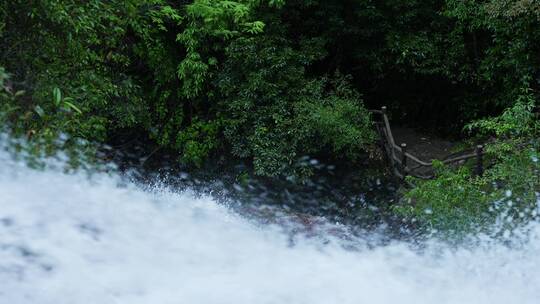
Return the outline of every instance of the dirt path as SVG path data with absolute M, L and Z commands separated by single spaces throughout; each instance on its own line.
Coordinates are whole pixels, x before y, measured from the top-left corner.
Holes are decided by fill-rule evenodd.
M 420 133 L 410 128 L 392 126 L 392 131 L 396 144 L 406 143 L 409 152 L 424 161 L 430 161 L 434 159 L 443 159 L 452 153 L 452 149 L 456 146 L 456 143 L 429 135 Z

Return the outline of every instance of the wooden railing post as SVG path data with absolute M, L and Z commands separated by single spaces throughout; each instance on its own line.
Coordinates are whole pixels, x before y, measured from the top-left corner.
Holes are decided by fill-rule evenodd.
M 396 157 L 395 154 L 395 147 L 394 149 L 395 144 L 392 132 L 387 114 L 387 106 L 382 106 L 381 109 L 383 120 L 384 127 L 386 131 L 386 135 L 387 137 L 386 139 L 390 147 L 391 155 L 391 159 L 393 159 Z
M 401 146 L 401 155 L 402 173 L 403 177 L 407 176 L 407 154 L 406 156 L 407 150 L 407 145 L 406 143 L 402 143 Z
M 475 173 L 476 175 L 481 177 L 483 174 L 484 169 L 483 166 L 483 147 L 482 145 L 478 145 L 476 148 L 475 153 L 476 151 L 476 164 Z
M 373 113 L 382 114 L 382 121 L 375 124 L 380 134 L 381 145 L 387 154 L 394 175 L 399 178 L 404 178 L 407 176 L 412 176 L 425 179 L 433 178 L 433 175 L 423 175 L 415 171 L 416 169 L 425 167 L 432 168 L 432 164 L 421 160 L 413 154 L 407 152 L 407 144 L 403 143 L 397 145 L 393 136 L 386 106 L 382 106 L 380 111 L 372 110 Z M 475 149 L 474 153 L 468 151 L 467 154 L 442 160 L 443 164 L 452 164 L 458 162 L 462 165 L 466 161 L 475 158 L 476 162 L 473 170 L 475 176 L 483 176 L 484 172 L 484 145 L 477 145 Z M 396 151 L 401 150 L 401 156 Z M 408 166 L 408 162 L 411 162 L 410 166 Z

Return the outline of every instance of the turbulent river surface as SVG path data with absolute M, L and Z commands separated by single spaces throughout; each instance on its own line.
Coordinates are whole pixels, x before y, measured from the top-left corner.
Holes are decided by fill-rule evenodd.
M 40 303 L 63 304 L 89 303 L 164 304 L 231 303 L 236 304 L 345 303 L 540 303 L 540 225 L 534 224 L 528 228 L 528 237 L 518 246 L 510 246 L 487 238 L 475 245 L 451 246 L 435 240 L 425 242 L 420 246 L 399 240 L 380 242 L 377 231 L 353 236 L 347 233 L 347 227 L 318 218 L 308 229 L 305 222 L 295 217 L 284 216 L 282 221 L 267 222 L 245 217 L 208 197 L 197 196 L 188 190 L 178 194 L 166 188 L 143 189 L 114 175 L 95 174 L 90 178 L 85 173 L 65 174 L 55 168 L 42 171 L 29 169 L 4 154 L 0 154 L 0 304 Z

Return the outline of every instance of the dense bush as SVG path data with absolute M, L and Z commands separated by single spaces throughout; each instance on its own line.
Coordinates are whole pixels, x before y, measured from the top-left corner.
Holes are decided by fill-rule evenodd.
M 63 132 L 77 138 L 100 142 L 124 133 L 133 134 L 149 139 L 156 145 L 178 153 L 181 162 L 199 165 L 214 154 L 231 152 L 233 156 L 252 160 L 257 173 L 262 175 L 301 174 L 310 173 L 302 169 L 300 173 L 290 165 L 305 155 L 322 155 L 329 146 L 335 152 L 325 156 L 354 160 L 370 145 L 373 138 L 368 113 L 363 106 L 360 96 L 348 83 L 346 77 L 333 73 L 310 74 L 306 70 L 313 62 L 324 58 L 324 46 L 306 39 L 305 43 L 287 38 L 279 24 L 265 31 L 265 21 L 274 22 L 283 10 L 281 1 L 196 1 L 186 4 L 157 0 L 141 1 L 43 1 L 38 4 L 24 1 L 9 1 L 1 4 L 2 44 L 0 62 L 11 74 L 9 86 L 20 92 L 4 101 L 3 117 L 15 132 L 52 140 Z
M 256 172 L 265 175 L 274 175 L 296 169 L 295 162 L 302 156 L 319 154 L 328 150 L 334 155 L 343 155 L 345 159 L 354 160 L 360 153 L 374 138 L 368 112 L 360 105 L 361 97 L 348 83 L 346 78 L 337 74 L 333 78 L 324 77 L 313 79 L 307 78 L 304 65 L 318 58 L 320 52 L 319 48 L 307 45 L 300 49 L 294 49 L 288 41 L 278 38 L 261 38 L 236 39 L 226 50 L 225 69 L 217 76 L 217 84 L 224 99 L 222 116 L 225 138 L 231 143 L 233 152 L 236 156 L 253 158 Z

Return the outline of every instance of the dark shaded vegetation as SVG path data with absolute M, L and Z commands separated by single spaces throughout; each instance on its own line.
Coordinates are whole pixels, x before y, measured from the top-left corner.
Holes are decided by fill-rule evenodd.
M 192 1 L 145 0 L 113 1 L 29 1 L 15 0 L 0 2 L 0 118 L 12 134 L 30 139 L 35 153 L 50 153 L 59 148 L 76 155 L 94 153 L 88 142 L 105 143 L 120 147 L 134 139 L 144 143 L 146 158 L 173 154 L 171 161 L 193 168 L 202 167 L 212 161 L 231 163 L 245 162 L 255 175 L 272 178 L 286 177 L 295 181 L 307 181 L 317 170 L 304 160 L 308 157 L 358 168 L 377 152 L 368 108 L 389 107 L 394 121 L 447 136 L 493 143 L 487 149 L 491 166 L 482 178 L 473 177 L 466 166 L 458 172 L 442 168 L 440 177 L 432 181 L 416 182 L 418 186 L 405 195 L 415 204 L 395 207 L 398 214 L 433 227 L 458 230 L 475 219 L 493 218 L 489 213 L 492 202 L 505 199 L 508 190 L 525 203 L 515 211 L 519 216 L 524 209 L 532 217 L 538 191 L 538 119 L 535 115 L 540 81 L 540 4 L 530 0 L 446 1 L 351 0 L 345 1 L 248 0 L 242 1 L 196 0 Z M 67 141 L 57 141 L 62 134 L 70 135 Z

